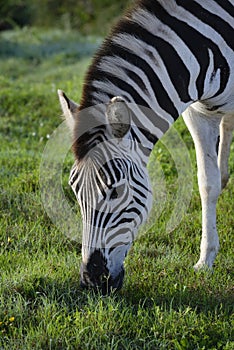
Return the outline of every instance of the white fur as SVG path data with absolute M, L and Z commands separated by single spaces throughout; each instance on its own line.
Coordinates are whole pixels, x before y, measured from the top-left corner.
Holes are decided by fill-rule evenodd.
M 140 9 L 133 14 L 134 21 L 154 35 L 157 33 L 157 36 L 165 40 L 175 48 L 180 53 L 180 57 L 183 62 L 188 68 L 193 79 L 190 79 L 188 90 L 189 94 L 194 101 L 198 98 L 198 94 L 195 82 L 200 72 L 200 67 L 199 63 L 196 58 L 188 47 L 180 37 L 168 26 L 161 22 L 159 18 L 156 17 L 152 14 L 147 11 Z

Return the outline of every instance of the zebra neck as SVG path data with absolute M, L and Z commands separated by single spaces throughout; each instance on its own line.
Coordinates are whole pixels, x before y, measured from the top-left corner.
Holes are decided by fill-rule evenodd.
M 193 101 L 197 99 L 196 78 L 199 73 L 199 68 L 196 60 L 188 49 L 186 50 L 181 40 L 175 44 L 173 35 L 168 36 L 169 28 L 165 25 L 165 31 L 160 27 L 162 23 L 153 15 L 136 7 L 131 14 L 120 22 L 103 44 L 94 59 L 86 76 L 81 105 L 81 109 L 107 103 L 115 96 L 120 96 L 129 102 L 132 112 L 133 138 L 138 141 L 147 149 L 152 149 L 154 145 L 165 133 L 179 116 Z M 179 54 L 181 47 L 184 53 L 183 58 Z M 159 32 L 155 35 L 157 27 Z
M 229 78 L 229 65 L 222 52 L 224 47 L 224 52 L 228 53 L 225 57 L 232 57 L 232 51 L 225 41 L 220 37 L 220 33 L 224 33 L 228 40 L 232 33 L 225 22 L 216 23 L 218 32 L 210 25 L 214 15 L 209 12 L 209 6 L 202 1 L 200 6 L 196 0 L 196 6 L 193 2 L 152 0 L 141 0 L 136 2 L 135 6 L 118 22 L 97 53 L 87 73 L 80 107 L 84 108 L 98 104 L 106 103 L 115 96 L 123 96 L 129 103 L 140 106 L 134 115 L 133 123 L 139 130 L 146 129 L 149 135 L 153 135 L 154 141 L 161 138 L 170 126 L 187 107 L 195 101 L 207 101 L 223 93 Z M 209 22 L 209 27 L 199 19 L 201 15 Z M 142 107 L 150 109 L 150 113 L 142 111 Z M 144 136 L 140 136 L 142 143 L 147 143 Z M 219 5 L 212 1 L 213 7 L 219 9 Z M 191 23 L 186 22 L 187 17 Z

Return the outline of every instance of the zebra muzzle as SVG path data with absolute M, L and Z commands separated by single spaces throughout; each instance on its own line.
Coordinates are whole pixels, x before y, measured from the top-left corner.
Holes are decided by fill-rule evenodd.
M 124 275 L 124 269 L 122 266 L 121 270 L 116 277 L 112 277 L 106 267 L 103 269 L 98 266 L 91 267 L 88 263 L 86 266 L 83 262 L 81 265 L 80 274 L 80 284 L 82 288 L 87 289 L 92 289 L 98 292 L 101 292 L 102 295 L 108 295 L 111 293 L 121 289 L 123 283 Z

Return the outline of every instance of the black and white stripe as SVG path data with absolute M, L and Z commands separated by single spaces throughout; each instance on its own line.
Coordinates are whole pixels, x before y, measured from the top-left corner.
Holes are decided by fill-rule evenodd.
M 122 96 L 129 102 L 149 108 L 157 114 L 152 121 L 142 113 L 136 113 L 137 119 L 134 123 L 146 126 L 159 139 L 183 111 L 194 101 L 217 99 L 215 106 L 220 106 L 219 97 L 225 95 L 228 85 L 232 63 L 233 41 L 229 39 L 233 34 L 232 2 L 224 1 L 224 6 L 216 1 L 209 1 L 209 6 L 200 1 L 139 1 L 135 7 L 123 18 L 106 40 L 95 58 L 87 75 L 81 105 L 81 109 L 100 103 L 107 103 L 113 96 Z M 157 125 L 159 118 L 164 120 L 165 127 L 161 130 Z M 144 144 L 144 136 L 138 131 L 139 138 Z
M 208 116 L 221 115 L 234 112 L 234 54 L 234 2 L 226 0 L 211 0 L 207 1 L 197 0 L 142 0 L 137 2 L 116 25 L 94 58 L 86 77 L 74 135 L 74 151 L 78 164 L 71 173 L 70 182 L 78 198 L 83 216 L 84 229 L 83 258 L 84 264 L 88 264 L 95 249 L 103 249 L 104 264 L 115 278 L 117 271 L 114 266 L 116 259 L 110 257 L 118 247 L 131 243 L 139 226 L 146 218 L 150 209 L 150 201 L 151 191 L 145 166 L 154 144 L 161 138 L 171 125 L 189 106 L 193 105 L 196 110 L 205 111 Z M 110 139 L 107 123 L 105 107 L 115 96 L 120 96 L 131 112 L 131 123 L 128 135 L 128 145 Z M 90 113 L 83 119 L 82 115 L 88 108 L 97 105 L 95 113 Z M 81 130 L 84 124 L 89 126 L 83 136 L 77 138 L 77 130 Z M 124 253 L 118 251 L 120 259 L 124 259 L 127 250 L 123 249 Z M 91 128 L 94 120 L 99 121 L 101 125 Z M 116 193 L 122 185 L 121 193 Z

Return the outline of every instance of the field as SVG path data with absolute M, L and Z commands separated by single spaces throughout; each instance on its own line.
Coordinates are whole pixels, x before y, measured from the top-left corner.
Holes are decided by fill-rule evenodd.
M 141 234 L 134 244 L 126 260 L 126 274 L 123 289 L 116 294 L 105 297 L 81 290 L 79 286 L 79 272 L 81 244 L 80 240 L 72 240 L 51 221 L 43 207 L 39 184 L 40 166 L 44 148 L 54 131 L 62 122 L 56 90 L 60 87 L 77 102 L 80 98 L 83 78 L 93 53 L 100 43 L 100 39 L 92 37 L 82 38 L 76 32 L 42 31 L 33 28 L 1 33 L 0 41 L 0 217 L 0 349 L 19 350 L 53 349 L 96 350 L 193 349 L 234 349 L 234 259 L 233 251 L 234 214 L 234 143 L 230 160 L 231 178 L 218 203 L 218 225 L 221 248 L 212 273 L 206 271 L 195 273 L 192 267 L 198 257 L 201 232 L 200 200 L 196 183 L 196 169 L 193 143 L 181 119 L 176 122 L 174 132 L 180 135 L 191 159 L 192 169 L 190 175 L 193 185 L 190 204 L 186 205 L 181 222 L 171 231 L 167 226 L 177 201 L 176 193 L 180 187 L 178 180 L 180 172 L 166 142 L 159 142 L 153 152 L 151 162 L 159 165 L 157 188 L 160 198 L 153 222 L 141 230 Z M 75 199 L 67 184 L 69 172 L 73 160 L 71 151 L 64 160 L 62 182 L 67 201 L 76 209 Z

